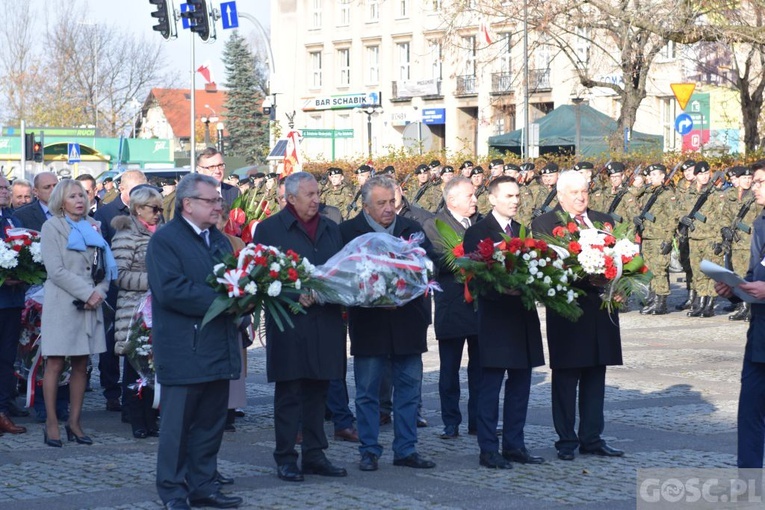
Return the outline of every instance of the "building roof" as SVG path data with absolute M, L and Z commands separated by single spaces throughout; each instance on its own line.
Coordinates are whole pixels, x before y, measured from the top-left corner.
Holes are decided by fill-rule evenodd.
M 153 98 L 162 110 L 176 138 L 190 138 L 190 89 L 175 89 L 153 88 L 148 98 L 145 107 L 151 107 Z M 214 83 L 206 85 L 205 89 L 197 89 L 195 96 L 196 119 L 205 116 L 217 116 L 220 122 L 224 122 L 224 129 L 226 124 L 224 104 L 227 97 L 226 91 L 220 91 Z

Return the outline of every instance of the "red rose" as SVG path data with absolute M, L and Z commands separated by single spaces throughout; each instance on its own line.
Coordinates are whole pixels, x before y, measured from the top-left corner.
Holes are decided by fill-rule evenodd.
M 560 226 L 556 226 L 552 231 L 553 236 L 558 237 L 564 237 L 565 235 L 565 230 Z
M 607 279 L 612 280 L 616 277 L 617 273 L 616 267 L 612 266 L 607 266 L 605 270 L 604 274 Z
M 269 270 L 269 275 L 272 279 L 276 280 L 279 276 L 279 272 L 271 270 L 270 272 Z
M 514 253 L 518 251 L 522 248 L 523 244 L 522 240 L 518 238 L 512 238 L 508 244 L 508 251 Z
M 264 267 L 268 265 L 268 261 L 266 257 L 260 256 L 254 258 L 254 260 L 256 265 Z
M 616 240 L 613 236 L 609 235 L 607 235 L 604 240 L 605 245 L 611 247 L 615 245 L 616 241 Z
M 297 263 L 299 260 L 299 255 L 295 252 L 293 250 L 289 249 L 288 251 L 287 249 L 286 256 Z
M 459 244 L 455 246 L 452 250 L 452 254 L 456 257 L 462 257 L 465 255 L 463 243 L 459 243 Z
M 407 287 L 407 285 L 406 280 L 402 279 L 404 278 L 399 278 L 396 282 L 396 286 L 397 290 L 402 291 L 404 291 Z
M 536 240 L 532 238 L 526 238 L 524 241 L 524 243 L 526 247 L 531 249 L 536 248 Z
M 582 250 L 581 245 L 576 241 L 571 241 L 568 246 L 568 251 L 574 255 L 578 255 Z
M 646 273 L 649 270 L 647 266 L 645 265 L 643 265 L 638 271 L 642 274 Z
M 287 277 L 288 275 L 289 280 L 293 282 L 297 280 L 299 276 L 299 275 L 298 271 L 294 268 L 290 268 L 289 267 Z
M 22 246 L 20 245 L 14 245 L 16 244 L 12 245 L 12 249 L 17 252 L 20 252 L 22 248 Z
M 574 222 L 569 222 L 566 227 L 569 232 L 573 234 L 574 233 L 578 231 L 578 227 L 576 223 Z
M 604 260 L 606 267 L 613 267 L 614 263 L 613 257 L 606 255 L 604 256 Z
M 633 257 L 632 257 L 624 255 L 621 256 L 622 264 L 625 265 L 632 261 Z
M 611 232 L 613 228 L 613 226 L 609 223 L 604 223 L 604 230 Z
M 480 255 L 484 259 L 491 259 L 494 252 L 494 246 L 493 242 L 490 238 L 486 238 L 478 243 L 477 249 Z
M 549 247 L 548 246 L 546 242 L 542 240 L 537 240 L 536 244 L 536 248 L 543 252 L 548 250 Z

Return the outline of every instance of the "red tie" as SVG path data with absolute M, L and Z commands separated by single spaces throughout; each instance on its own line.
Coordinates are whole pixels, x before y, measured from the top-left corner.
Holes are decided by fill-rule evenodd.
M 579 226 L 583 226 L 585 225 L 584 216 L 580 214 L 578 214 L 573 217 Z
M 511 223 L 508 223 L 505 228 L 504 230 L 507 235 L 511 237 L 513 236 L 513 232 L 512 228 Z

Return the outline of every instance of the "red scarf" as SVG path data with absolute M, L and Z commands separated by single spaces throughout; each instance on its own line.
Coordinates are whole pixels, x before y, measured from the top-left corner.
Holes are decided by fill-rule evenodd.
M 302 220 L 294 207 L 291 203 L 287 203 L 286 209 L 295 217 L 298 222 L 303 228 L 313 243 L 315 241 L 318 228 L 319 224 L 320 216 L 318 213 L 313 217 L 307 221 Z

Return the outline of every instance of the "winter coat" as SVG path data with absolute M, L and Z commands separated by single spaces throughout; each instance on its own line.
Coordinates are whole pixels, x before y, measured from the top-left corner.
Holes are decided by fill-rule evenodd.
M 112 221 L 112 226 L 115 232 L 112 242 L 112 249 L 118 268 L 119 274 L 116 283 L 118 290 L 115 325 L 115 342 L 122 342 L 126 340 L 133 315 L 137 306 L 145 295 L 149 287 L 146 266 L 146 252 L 150 238 L 152 234 L 135 216 L 117 216 Z

